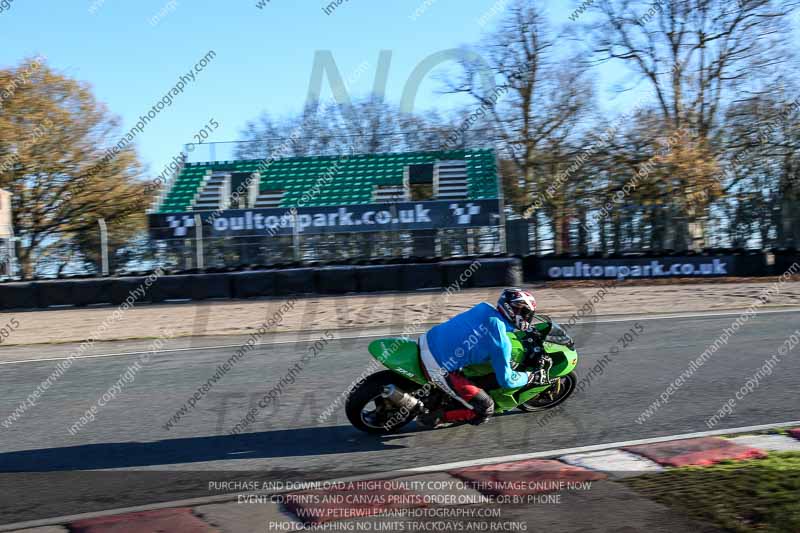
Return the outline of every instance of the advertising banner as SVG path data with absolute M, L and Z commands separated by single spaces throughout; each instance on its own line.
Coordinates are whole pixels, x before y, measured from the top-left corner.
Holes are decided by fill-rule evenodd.
M 686 277 L 705 277 L 737 275 L 736 268 L 736 256 L 689 256 L 610 258 L 555 259 L 537 258 L 534 262 L 532 278 L 543 280 L 581 279 L 614 279 L 619 280 L 635 278 Z
M 155 239 L 170 239 L 190 237 L 194 235 L 195 215 L 200 215 L 203 225 L 203 236 L 207 238 L 220 237 L 268 237 L 293 235 L 296 226 L 298 233 L 309 234 L 427 230 L 449 228 L 462 228 L 499 225 L 500 221 L 500 208 L 499 199 L 489 200 L 411 202 L 359 205 L 307 207 L 299 208 L 295 210 L 280 208 L 187 212 L 174 214 L 151 214 L 148 218 L 151 237 Z

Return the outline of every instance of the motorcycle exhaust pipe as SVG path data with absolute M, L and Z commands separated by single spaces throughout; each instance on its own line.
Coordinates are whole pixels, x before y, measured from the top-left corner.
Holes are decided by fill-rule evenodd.
M 424 406 L 420 400 L 396 387 L 395 385 L 388 385 L 383 388 L 381 395 L 383 398 L 399 408 L 404 408 L 410 412 L 414 412 L 418 410 L 422 410 Z

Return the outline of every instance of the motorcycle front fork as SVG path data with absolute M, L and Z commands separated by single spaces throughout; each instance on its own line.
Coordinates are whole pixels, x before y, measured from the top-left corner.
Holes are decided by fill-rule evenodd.
M 539 363 L 539 369 L 534 372 L 536 378 L 535 383 L 539 385 L 551 384 L 555 381 L 560 384 L 560 380 L 551 380 L 549 376 L 549 373 L 553 365 L 553 360 L 547 355 L 541 355 Z

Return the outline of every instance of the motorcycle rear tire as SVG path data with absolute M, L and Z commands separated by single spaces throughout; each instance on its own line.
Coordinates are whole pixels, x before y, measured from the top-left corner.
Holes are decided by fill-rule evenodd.
M 389 426 L 374 426 L 365 422 L 362 416 L 362 412 L 369 403 L 379 397 L 385 386 L 394 385 L 407 393 L 411 393 L 420 388 L 420 385 L 389 370 L 384 370 L 368 377 L 349 394 L 345 406 L 345 411 L 348 419 L 354 427 L 364 432 L 377 435 L 388 434 L 396 431 L 409 423 L 416 417 L 416 413 L 410 413 L 404 417 L 398 417 L 396 421 Z

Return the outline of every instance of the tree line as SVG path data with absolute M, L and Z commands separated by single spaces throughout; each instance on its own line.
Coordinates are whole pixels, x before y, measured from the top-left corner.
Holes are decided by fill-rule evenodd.
M 480 42 L 466 45 L 457 66 L 441 75 L 437 109 L 410 114 L 378 95 L 365 95 L 346 103 L 309 102 L 300 112 L 287 116 L 265 111 L 244 126 L 236 152 L 238 157 L 265 158 L 279 148 L 287 156 L 495 147 L 509 218 L 528 219 L 533 247 L 540 252 L 607 252 L 724 247 L 800 246 L 800 99 L 793 48 L 797 2 L 789 0 L 678 0 L 661 2 L 609 0 L 581 4 L 582 14 L 558 27 L 530 0 L 513 0 Z M 107 220 L 117 263 L 135 255 L 145 225 L 144 213 L 154 193 L 133 145 L 106 161 L 102 155 L 123 135 L 121 121 L 96 99 L 87 84 L 71 79 L 35 57 L 0 72 L 0 186 L 12 192 L 18 257 L 24 276 L 29 277 L 50 257 L 62 268 L 71 262 L 83 262 L 90 271 L 96 268 L 99 246 L 98 217 Z M 495 83 L 491 90 L 484 84 L 488 69 Z M 470 104 L 453 109 L 450 98 Z

